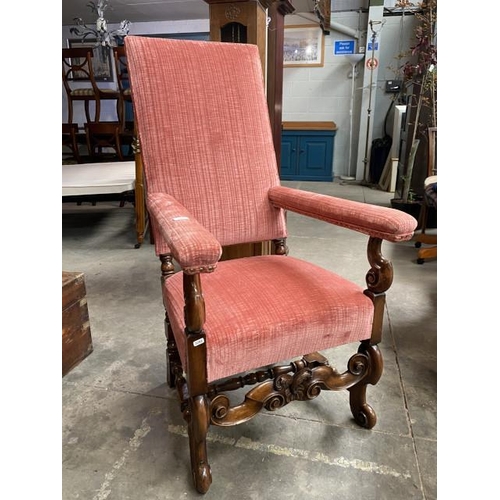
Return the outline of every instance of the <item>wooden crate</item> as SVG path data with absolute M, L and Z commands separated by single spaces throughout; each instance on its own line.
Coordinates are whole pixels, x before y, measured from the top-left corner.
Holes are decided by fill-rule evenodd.
M 70 272 L 62 271 L 62 375 L 63 377 L 75 367 L 93 351 L 88 309 L 86 297 L 86 291 L 84 278 L 84 274 L 80 272 Z

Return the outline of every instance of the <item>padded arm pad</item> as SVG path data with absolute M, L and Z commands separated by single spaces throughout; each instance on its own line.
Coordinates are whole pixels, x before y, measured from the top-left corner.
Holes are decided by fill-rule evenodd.
M 174 258 L 179 264 L 184 272 L 188 274 L 194 274 L 200 272 L 212 272 L 221 256 L 222 252 L 221 246 L 217 239 L 192 216 L 183 205 L 174 198 L 164 193 L 152 193 L 147 195 L 147 205 L 150 215 L 154 218 L 157 228 L 165 239 L 171 251 Z
M 269 198 L 273 206 L 325 221 L 343 227 L 348 228 L 373 237 L 379 238 L 393 242 L 411 240 L 418 221 L 412 216 L 399 210 L 358 202 L 281 186 L 276 186 L 269 190 Z

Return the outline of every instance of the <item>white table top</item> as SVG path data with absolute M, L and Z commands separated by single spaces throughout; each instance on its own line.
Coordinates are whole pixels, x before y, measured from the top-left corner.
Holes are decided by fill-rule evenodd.
M 120 193 L 135 189 L 135 180 L 136 174 L 134 161 L 127 161 L 123 162 L 111 162 L 79 164 L 62 165 L 62 196 L 107 194 L 114 193 Z

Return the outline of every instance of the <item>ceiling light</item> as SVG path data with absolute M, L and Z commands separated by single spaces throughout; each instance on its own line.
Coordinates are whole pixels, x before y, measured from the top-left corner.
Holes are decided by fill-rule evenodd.
M 108 31 L 108 23 L 104 16 L 104 12 L 108 5 L 108 0 L 97 0 L 97 3 L 90 1 L 87 5 L 98 17 L 96 21 L 95 27 L 90 27 L 86 25 L 82 18 L 74 18 L 75 27 L 70 28 L 70 33 L 82 38 L 82 41 L 95 38 L 95 46 L 108 47 L 118 45 L 118 41 L 122 41 L 124 37 L 128 34 L 131 22 L 127 20 L 122 20 L 118 29 L 112 31 Z

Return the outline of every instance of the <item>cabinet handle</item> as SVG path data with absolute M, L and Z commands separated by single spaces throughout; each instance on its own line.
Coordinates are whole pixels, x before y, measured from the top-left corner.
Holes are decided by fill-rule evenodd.
M 306 151 L 302 149 L 301 148 L 300 153 L 304 153 Z
M 296 152 L 296 149 L 292 148 L 291 152 L 293 153 Z

